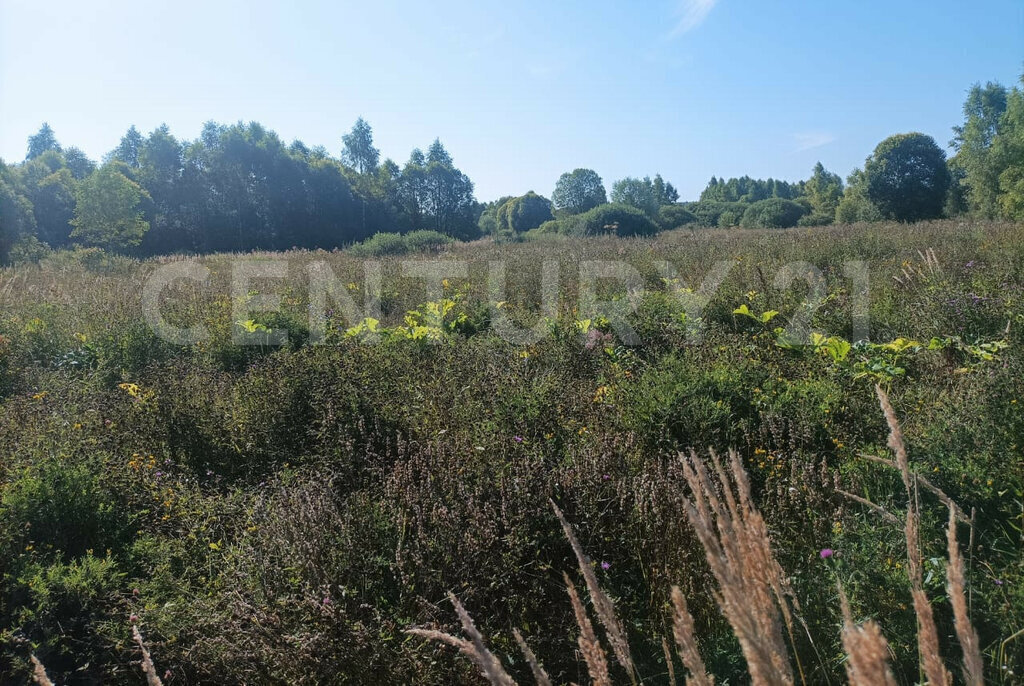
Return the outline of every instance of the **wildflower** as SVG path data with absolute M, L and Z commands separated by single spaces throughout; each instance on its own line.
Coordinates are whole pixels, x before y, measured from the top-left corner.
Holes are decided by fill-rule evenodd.
M 134 624 L 138 622 L 139 617 L 134 613 L 130 615 L 129 619 L 130 623 Z
M 332 599 L 328 596 L 327 596 L 323 598 L 322 603 L 323 605 L 327 606 L 332 604 Z
M 602 561 L 600 564 L 601 568 L 606 571 L 610 569 L 611 565 L 611 564 L 606 561 Z
M 523 436 L 517 435 L 513 437 L 513 440 L 517 443 L 522 443 L 524 439 L 523 440 Z
M 606 481 L 607 481 L 611 479 L 611 476 L 608 474 L 603 474 L 602 479 Z
M 995 579 L 994 582 L 997 586 L 1002 586 L 1004 582 L 1000 579 Z
M 834 556 L 834 551 L 829 548 L 825 548 L 820 551 L 820 557 L 823 559 L 828 559 Z

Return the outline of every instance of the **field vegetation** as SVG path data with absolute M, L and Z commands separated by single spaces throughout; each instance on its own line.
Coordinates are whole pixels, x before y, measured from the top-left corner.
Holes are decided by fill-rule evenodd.
M 1024 654 L 1024 225 L 997 220 L 951 219 L 911 224 L 884 222 L 786 229 L 695 229 L 578 237 L 555 231 L 536 240 L 451 242 L 442 233 L 373 238 L 354 249 L 135 258 L 92 247 L 43 252 L 0 274 L 0 682 L 26 682 L 36 660 L 58 684 L 139 683 L 140 629 L 155 678 L 167 683 L 478 683 L 481 669 L 494 683 L 532 683 L 541 668 L 553 683 L 619 683 L 709 683 L 701 669 L 721 683 L 839 683 L 891 671 L 892 683 L 977 682 L 977 654 L 987 683 L 1019 683 Z M 172 325 L 206 327 L 194 343 L 169 342 L 155 333 L 142 302 L 154 275 L 176 265 L 208 268 L 207 282 L 183 279 L 160 291 L 159 312 Z M 642 291 L 611 278 L 581 278 L 581 265 L 601 262 L 635 269 Z M 285 272 L 232 291 L 233 274 L 281 262 Z M 340 291 L 322 303 L 311 297 L 310 274 L 326 267 Z M 544 260 L 557 264 L 557 301 L 544 299 Z M 767 217 L 789 211 L 782 200 L 739 214 Z M 504 214 L 511 227 L 532 212 L 532 199 Z M 525 343 L 503 333 L 512 324 L 539 332 Z M 620 211 L 582 198 L 579 214 Z M 257 311 L 261 296 L 280 296 L 277 311 Z M 504 265 L 503 293 L 494 292 L 493 264 Z M 342 293 L 352 300 L 360 316 L 344 312 Z M 379 310 L 370 307 L 379 275 Z

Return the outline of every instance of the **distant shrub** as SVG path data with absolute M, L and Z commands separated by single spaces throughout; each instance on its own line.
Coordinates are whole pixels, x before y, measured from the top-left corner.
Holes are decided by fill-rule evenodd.
M 137 260 L 123 255 L 110 254 L 97 247 L 78 247 L 72 250 L 63 250 L 49 253 L 39 261 L 43 269 L 59 271 L 82 269 L 92 272 L 110 274 L 126 274 L 131 273 L 137 264 Z
M 607 204 L 592 209 L 578 217 L 578 226 L 574 227 L 574 231 L 584 235 L 614 234 L 621 237 L 653 235 L 658 232 L 658 227 L 642 212 L 631 206 L 620 204 Z
M 550 201 L 530 190 L 526 195 L 508 200 L 497 212 L 497 232 L 510 232 L 521 233 L 539 227 L 542 223 L 553 219 L 552 208 Z
M 433 230 L 420 230 L 408 233 L 404 237 L 405 242 L 409 251 L 416 252 L 436 252 L 442 249 L 446 246 L 454 242 L 454 238 Z
M 836 217 L 829 215 L 812 213 L 802 216 L 798 222 L 798 226 L 804 227 L 825 226 L 832 224 Z
M 377 257 L 404 254 L 410 250 L 404 237 L 396 233 L 377 233 L 361 243 L 352 246 L 347 250 L 356 257 Z
M 661 230 L 669 230 L 697 222 L 697 217 L 683 206 L 678 204 L 662 205 L 658 211 L 657 222 Z
M 740 225 L 745 228 L 786 228 L 796 226 L 801 217 L 805 214 L 806 208 L 796 202 L 779 198 L 769 198 L 752 204 L 746 210 L 741 220 Z
M 748 206 L 744 203 L 734 202 L 704 201 L 698 201 L 684 207 L 696 217 L 696 221 L 699 225 L 709 227 L 721 226 L 720 217 L 727 212 L 732 212 L 732 216 L 740 217 Z M 730 227 L 739 223 L 738 222 L 725 224 Z
M 32 263 L 37 264 L 44 258 L 52 253 L 50 247 L 33 235 L 25 235 L 18 239 L 11 248 L 9 255 L 10 262 L 14 264 L 27 264 Z
M 860 222 L 876 222 L 882 220 L 882 214 L 874 204 L 860 193 L 848 192 L 839 203 L 836 213 L 835 222 L 841 224 L 848 224 Z
M 717 221 L 717 226 L 720 228 L 732 228 L 739 225 L 743 215 L 743 211 L 727 209 L 720 214 Z

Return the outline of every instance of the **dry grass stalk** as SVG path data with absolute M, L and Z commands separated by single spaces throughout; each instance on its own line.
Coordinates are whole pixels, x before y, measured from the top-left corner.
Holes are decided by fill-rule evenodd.
M 677 586 L 673 586 L 671 592 L 673 607 L 673 633 L 680 657 L 689 673 L 685 683 L 689 686 L 713 686 L 715 680 L 708 674 L 697 645 L 693 619 L 688 609 L 685 597 Z
M 146 677 L 148 686 L 162 686 L 162 681 L 158 676 L 150 654 L 144 643 L 143 638 L 137 626 L 133 625 L 132 629 L 134 639 L 141 651 L 142 657 L 141 665 Z
M 945 686 L 953 680 L 943 664 L 939 648 L 938 635 L 932 608 L 923 589 L 921 557 L 919 547 L 919 519 L 916 489 L 916 481 L 912 477 L 902 431 L 888 396 L 881 386 L 876 385 L 876 392 L 890 431 L 888 445 L 894 454 L 906 489 L 908 500 L 905 533 L 908 561 L 908 573 L 918 628 L 917 632 L 919 657 L 924 672 L 931 686 Z
M 539 662 L 536 656 L 525 641 L 518 629 L 513 629 L 514 638 L 521 649 L 535 679 L 537 686 L 551 686 L 551 681 L 547 674 Z
M 965 524 L 970 524 L 972 520 L 961 509 L 946 493 L 931 483 L 928 479 L 921 475 L 916 473 L 911 473 L 911 478 L 920 486 L 932 493 L 945 505 L 955 510 L 958 519 Z M 897 463 L 891 460 L 878 456 L 861 453 L 859 457 L 898 469 L 900 468 Z
M 724 503 L 717 495 L 704 463 L 692 451 L 689 459 L 682 457 L 684 475 L 693 494 L 693 500 L 685 502 L 687 515 L 704 549 L 708 563 L 718 583 L 717 602 L 739 641 L 754 684 L 792 684 L 794 680 L 782 631 L 780 614 L 789 622 L 789 610 L 787 604 L 788 587 L 782 570 L 772 552 L 767 527 L 751 501 L 748 479 L 737 454 L 731 451 L 731 476 L 726 474 L 714 452 L 711 457 L 722 486 Z
M 663 653 L 666 661 L 666 665 L 669 681 L 669 686 L 676 686 L 676 681 L 673 662 L 672 655 L 667 638 L 662 637 L 662 643 Z
M 606 655 L 596 635 L 592 624 L 573 584 L 567 574 L 563 574 L 578 626 L 580 627 L 581 633 L 578 639 L 578 644 L 588 667 L 588 672 L 595 686 L 611 686 Z
M 480 669 L 482 674 L 492 686 L 516 686 L 516 683 L 503 667 L 500 662 L 486 646 L 482 635 L 477 629 L 471 618 L 454 594 L 449 593 L 449 598 L 453 604 L 462 624 L 464 632 L 470 637 L 468 641 L 437 630 L 417 629 L 408 629 L 406 633 L 445 643 L 457 648 L 471 659 Z
M 897 525 L 901 524 L 898 517 L 882 507 L 862 497 L 841 489 L 836 489 L 839 494 L 870 509 L 878 514 L 891 523 Z
M 617 660 L 630 676 L 635 682 L 635 669 L 629 648 L 627 634 L 617 615 L 613 602 L 600 586 L 591 561 L 582 548 L 571 526 L 555 503 L 549 501 L 578 560 L 578 565 L 583 576 L 595 610 L 599 620 L 605 629 L 608 639 Z
M 963 671 L 965 683 L 969 686 L 983 686 L 983 664 L 980 651 L 978 636 L 970 620 L 965 592 L 965 581 L 964 562 L 959 549 L 956 534 L 956 511 L 951 506 L 947 534 L 949 563 L 947 567 L 948 592 L 953 609 L 955 629 L 963 652 Z
M 843 618 L 842 643 L 848 657 L 845 666 L 850 686 L 897 686 L 888 664 L 888 645 L 877 623 L 868 621 L 859 626 L 854 624 L 846 596 L 840 586 L 839 591 Z
M 47 675 L 45 668 L 33 653 L 30 657 L 33 667 L 33 678 L 35 682 L 41 686 L 54 686 L 54 684 Z

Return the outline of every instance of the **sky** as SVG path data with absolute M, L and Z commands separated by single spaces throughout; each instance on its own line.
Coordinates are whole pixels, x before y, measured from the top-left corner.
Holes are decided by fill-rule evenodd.
M 1016 84 L 1024 68 L 1024 2 L 1020 0 L 861 0 L 856 2 L 715 0 L 563 0 L 559 2 L 474 0 L 396 1 L 149 0 L 0 0 L 0 158 L 12 163 L 24 159 L 27 138 L 47 120 L 64 146 L 76 145 L 96 160 L 114 147 L 131 124 L 146 133 L 165 122 L 179 139 L 197 138 L 204 122 L 259 121 L 288 141 L 299 139 L 339 155 L 342 137 L 360 115 L 370 123 L 382 155 L 403 164 L 412 150 L 440 137 L 483 201 L 533 190 L 549 197 L 560 174 L 580 166 L 595 169 L 608 185 L 625 176 L 663 175 L 687 199 L 695 199 L 711 177 L 749 176 L 795 180 L 808 177 L 816 161 L 845 177 L 888 135 L 915 130 L 931 135 L 945 148 L 962 116 L 964 94 L 975 81 Z

